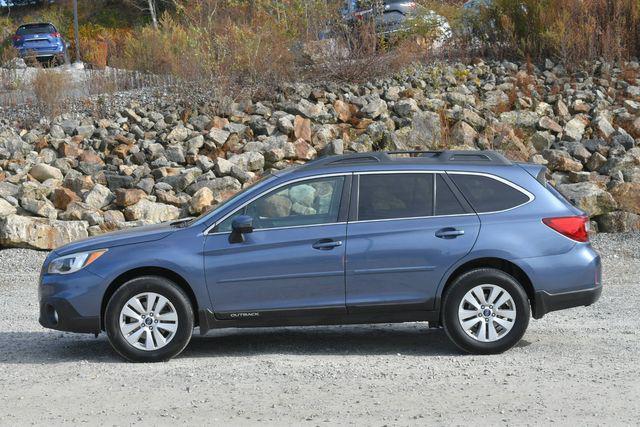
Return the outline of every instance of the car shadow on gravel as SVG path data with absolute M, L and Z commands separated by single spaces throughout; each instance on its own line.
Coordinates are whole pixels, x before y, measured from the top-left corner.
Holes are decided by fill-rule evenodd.
M 458 355 L 462 354 L 449 340 L 442 329 L 429 329 L 425 324 L 388 325 L 369 326 L 311 327 L 254 329 L 237 329 L 213 331 L 204 336 L 195 335 L 181 357 L 243 356 L 266 354 L 315 355 L 410 355 L 433 356 Z
M 81 362 L 118 363 L 122 361 L 112 349 L 105 335 L 95 338 L 91 335 L 43 331 L 15 332 L 0 331 L 0 364 L 18 365 L 27 364 L 42 364 L 72 362 Z
M 204 336 L 195 333 L 191 342 L 178 358 L 202 358 L 254 356 L 264 354 L 318 355 L 409 355 L 432 356 L 459 355 L 463 354 L 448 340 L 443 330 L 429 329 L 426 325 L 412 326 L 364 326 L 236 329 L 213 331 Z M 67 362 L 120 363 L 124 361 L 114 352 L 103 333 L 97 339 L 90 335 L 43 331 L 15 332 L 2 332 L 0 334 L 0 364 L 16 365 L 62 363 Z

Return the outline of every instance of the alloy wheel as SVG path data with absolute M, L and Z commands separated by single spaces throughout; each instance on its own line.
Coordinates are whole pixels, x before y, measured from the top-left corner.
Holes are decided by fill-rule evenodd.
M 515 324 L 516 314 L 516 305 L 511 295 L 503 288 L 497 285 L 485 284 L 473 288 L 465 294 L 459 306 L 458 317 L 460 324 L 465 332 L 474 339 L 481 342 L 494 342 L 506 336 Z
M 166 297 L 154 292 L 147 292 L 136 295 L 128 300 L 121 310 L 119 321 L 120 331 L 127 342 L 136 349 L 147 351 L 153 351 L 164 347 L 173 339 L 178 328 L 178 317 L 175 307 Z

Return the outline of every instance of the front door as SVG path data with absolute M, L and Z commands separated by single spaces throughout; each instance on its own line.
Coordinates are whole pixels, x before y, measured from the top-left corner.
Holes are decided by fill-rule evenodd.
M 344 260 L 346 244 L 346 208 L 342 205 L 343 193 L 349 190 L 350 176 L 341 175 L 303 180 L 277 187 L 238 210 L 219 224 L 205 240 L 204 256 L 206 280 L 216 317 L 220 319 L 261 318 L 276 316 L 291 316 L 335 313 L 342 314 L 346 313 L 345 296 Z M 240 214 L 253 217 L 254 232 L 245 234 L 243 243 L 229 243 L 232 219 Z
M 355 313 L 367 310 L 432 310 L 438 285 L 448 269 L 472 249 L 479 231 L 480 221 L 467 204 L 456 196 L 443 175 L 435 173 L 378 173 L 359 175 L 359 189 L 353 221 L 348 224 L 347 266 L 346 271 L 347 293 L 346 301 L 349 313 Z

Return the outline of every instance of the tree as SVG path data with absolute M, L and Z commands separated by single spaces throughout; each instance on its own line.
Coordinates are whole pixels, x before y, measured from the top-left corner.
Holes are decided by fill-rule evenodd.
M 128 3 L 142 11 L 147 11 L 150 15 L 153 27 L 156 29 L 158 28 L 158 19 L 157 17 L 158 13 L 158 9 L 157 0 L 124 0 Z

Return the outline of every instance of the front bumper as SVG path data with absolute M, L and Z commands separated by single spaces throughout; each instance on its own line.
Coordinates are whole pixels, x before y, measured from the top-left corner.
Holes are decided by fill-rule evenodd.
M 69 275 L 55 275 L 43 274 L 40 280 L 39 289 L 39 322 L 43 327 L 62 331 L 98 334 L 101 330 L 100 316 L 102 298 L 107 287 L 104 279 L 86 269 L 84 269 Z
M 550 293 L 546 291 L 542 291 L 536 292 L 534 299 L 534 305 L 533 316 L 537 319 L 541 318 L 548 313 L 573 307 L 588 306 L 594 303 L 600 298 L 603 286 L 599 285 L 590 289 L 581 290 L 559 293 Z
M 100 331 L 100 316 L 81 316 L 75 309 L 70 302 L 64 299 L 52 298 L 40 301 L 40 311 L 39 322 L 43 327 L 56 330 L 80 333 L 91 333 L 98 334 Z

